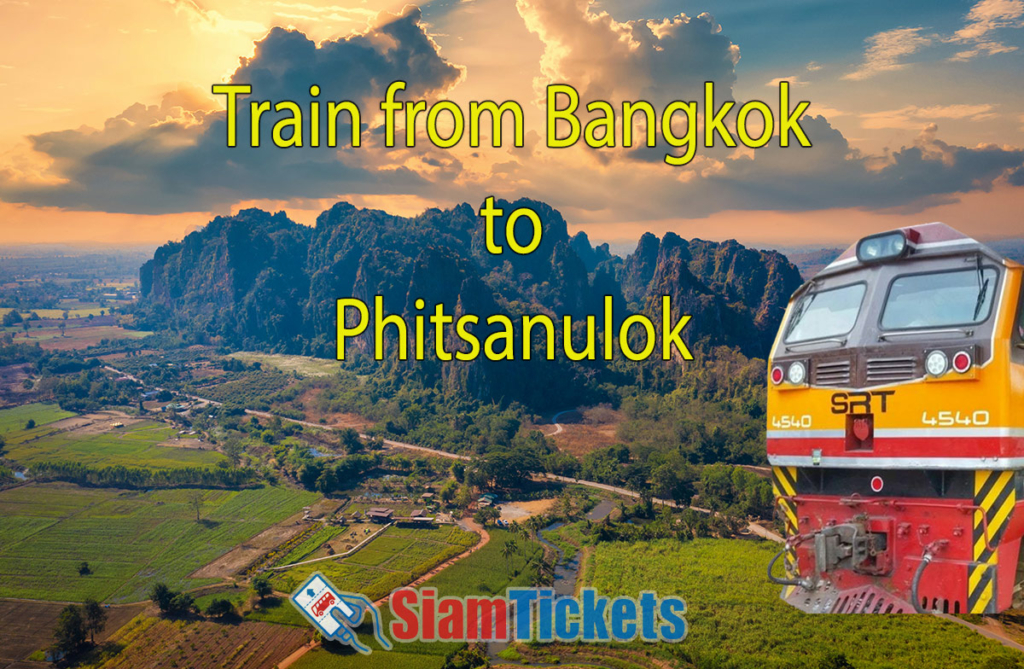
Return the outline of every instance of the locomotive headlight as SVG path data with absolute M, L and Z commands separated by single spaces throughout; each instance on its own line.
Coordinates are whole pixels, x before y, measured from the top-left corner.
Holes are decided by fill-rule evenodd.
M 782 368 L 776 365 L 771 372 L 771 378 L 772 382 L 776 385 L 780 384 L 784 379 L 784 374 Z
M 902 232 L 897 231 L 866 237 L 858 242 L 856 252 L 858 260 L 862 263 L 870 263 L 894 259 L 902 256 L 908 248 L 907 238 Z
M 794 362 L 789 367 L 787 373 L 787 380 L 794 385 L 802 385 L 807 377 L 805 365 L 801 362 Z
M 948 369 L 948 359 L 945 353 L 941 351 L 933 351 L 926 356 L 925 365 L 928 373 L 935 377 L 942 376 Z

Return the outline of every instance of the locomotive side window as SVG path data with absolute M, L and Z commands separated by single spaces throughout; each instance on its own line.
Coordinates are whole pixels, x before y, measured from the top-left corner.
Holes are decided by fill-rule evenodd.
M 993 267 L 985 268 L 938 272 L 899 276 L 892 281 L 881 318 L 881 328 L 891 330 L 976 325 L 988 319 L 995 296 L 998 273 Z
M 785 342 L 790 343 L 846 335 L 852 330 L 856 322 L 866 290 L 866 284 L 860 283 L 806 294 L 795 305 L 786 331 Z

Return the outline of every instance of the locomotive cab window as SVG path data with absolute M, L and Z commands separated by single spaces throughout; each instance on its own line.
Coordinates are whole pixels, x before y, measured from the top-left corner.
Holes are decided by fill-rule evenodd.
M 934 328 L 973 325 L 985 322 L 989 317 L 996 293 L 999 274 L 992 266 L 962 270 L 934 272 L 900 276 L 892 280 L 881 317 L 881 328 L 888 330 Z
M 846 335 L 853 329 L 860 311 L 866 288 L 864 282 L 810 293 L 801 297 L 792 310 L 785 338 L 786 343 L 791 343 Z

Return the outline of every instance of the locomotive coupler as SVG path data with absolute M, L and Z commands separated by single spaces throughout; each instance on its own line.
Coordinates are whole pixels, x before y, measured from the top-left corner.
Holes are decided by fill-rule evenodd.
M 883 533 L 868 531 L 861 522 L 841 524 L 823 528 L 813 534 L 815 569 L 818 574 L 824 574 L 839 569 L 847 569 L 864 573 L 876 574 L 888 567 L 886 560 L 879 560 L 879 556 L 884 556 L 887 548 L 887 536 Z

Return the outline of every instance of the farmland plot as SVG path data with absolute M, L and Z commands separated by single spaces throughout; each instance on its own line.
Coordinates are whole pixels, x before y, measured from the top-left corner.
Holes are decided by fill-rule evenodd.
M 166 667 L 221 667 L 225 669 L 271 669 L 310 639 L 311 631 L 302 629 L 248 622 L 229 624 L 204 621 L 175 621 L 139 616 L 112 636 L 107 652 L 98 652 L 78 667 L 92 669 L 154 669 Z
M 294 514 L 317 499 L 315 494 L 271 487 L 242 490 L 204 490 L 199 523 L 189 503 L 190 490 L 170 489 L 147 492 L 81 488 L 68 484 L 34 484 L 0 492 L 0 597 L 80 601 L 88 596 L 117 603 L 143 600 L 152 584 L 160 580 L 175 588 L 197 587 L 217 580 L 188 578 L 191 573 L 274 524 Z M 77 571 L 82 561 L 88 562 L 91 574 L 81 575 Z
M 151 421 L 141 421 L 119 429 L 111 429 L 99 432 L 84 429 L 45 435 L 33 440 L 14 443 L 8 440 L 7 458 L 30 468 L 38 462 L 72 461 L 91 466 L 113 466 L 118 465 L 137 468 L 172 469 L 188 467 L 209 467 L 226 460 L 226 456 L 215 451 L 190 448 L 177 448 L 163 444 L 176 438 L 177 434 L 173 429 Z
M 464 551 L 478 540 L 478 536 L 450 526 L 434 528 L 406 528 L 392 527 L 350 557 L 337 560 L 327 560 L 276 572 L 274 583 L 278 590 L 291 591 L 314 572 L 321 572 L 339 589 L 364 593 L 373 600 L 385 596 L 393 589 L 412 581 L 438 564 Z
M 3 436 L 9 447 L 17 443 L 48 434 L 54 430 L 48 426 L 66 418 L 75 416 L 75 414 L 61 409 L 56 404 L 38 403 L 33 403 L 6 409 L 0 410 L 0 436 Z M 26 431 L 25 427 L 29 420 L 34 421 L 35 427 Z
M 53 640 L 53 630 L 60 612 L 66 605 L 53 602 L 40 602 L 9 600 L 0 600 L 0 667 L 6 667 L 25 660 L 34 653 L 49 646 Z M 126 605 L 107 609 L 108 619 L 106 629 L 96 637 L 98 641 L 104 640 L 137 615 L 147 604 Z M 31 665 L 41 669 L 47 665 Z

